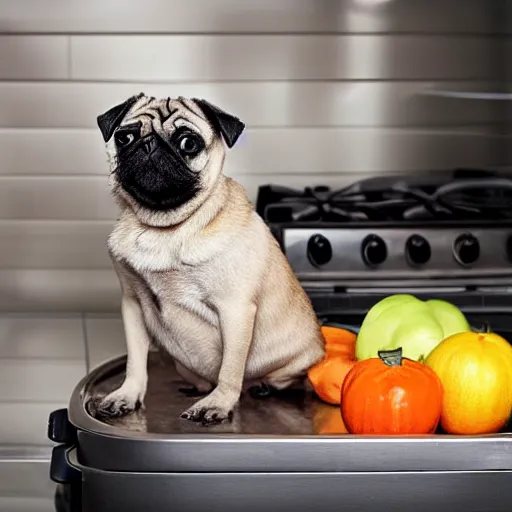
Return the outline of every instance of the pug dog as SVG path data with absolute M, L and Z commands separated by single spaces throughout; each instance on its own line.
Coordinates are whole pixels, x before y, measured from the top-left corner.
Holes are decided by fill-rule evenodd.
M 98 116 L 97 121 L 106 145 L 110 166 L 110 187 L 120 208 L 120 215 L 108 240 L 108 249 L 119 279 L 122 292 L 122 314 L 127 346 L 126 378 L 119 388 L 97 401 L 93 409 L 97 418 L 110 418 L 130 413 L 143 404 L 148 381 L 147 362 L 149 345 L 154 342 L 170 354 L 181 377 L 192 386 L 186 392 L 201 398 L 180 417 L 209 425 L 231 419 L 242 392 L 249 388 L 262 396 L 273 390 L 281 390 L 305 378 L 307 369 L 324 357 L 324 342 L 318 321 L 308 298 L 293 273 L 278 244 L 263 221 L 254 210 L 242 186 L 222 173 L 226 148 L 232 148 L 246 127 L 238 118 L 201 99 L 158 99 L 140 94 Z

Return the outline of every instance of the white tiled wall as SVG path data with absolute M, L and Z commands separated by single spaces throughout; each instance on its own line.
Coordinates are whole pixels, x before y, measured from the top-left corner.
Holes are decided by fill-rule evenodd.
M 66 404 L 76 383 L 86 372 L 83 320 L 81 315 L 66 315 L 4 314 L 0 319 L 0 416 L 2 420 L 0 431 L 0 444 L 48 444 L 46 437 L 46 425 L 50 411 Z
M 493 29 L 493 11 L 486 0 L 324 0 L 250 0 L 242 2 L 234 0 L 108 0 L 0 0 L 0 298 L 0 310 L 58 310 L 111 312 L 119 309 L 118 287 L 105 252 L 104 242 L 116 213 L 106 182 L 107 166 L 102 142 L 95 120 L 98 114 L 140 90 L 156 96 L 181 95 L 204 97 L 239 116 L 249 125 L 246 133 L 227 158 L 226 172 L 238 178 L 254 199 L 259 184 L 268 182 L 296 186 L 322 183 L 335 187 L 368 175 L 404 171 L 437 171 L 456 166 L 500 165 L 495 136 L 500 105 L 495 102 L 443 99 L 429 94 L 436 90 L 496 90 L 496 40 L 487 36 Z
M 0 511 L 4 512 L 56 512 L 56 508 L 53 499 L 55 488 L 50 481 L 48 475 L 48 463 L 43 459 L 35 461 L 0 461 Z
M 106 360 L 117 356 L 121 353 L 125 353 L 125 343 L 124 332 L 121 318 L 117 315 L 111 315 L 107 314 L 99 315 L 89 315 L 85 316 L 85 324 L 88 352 L 88 360 L 89 368 L 93 369 Z
M 49 415 L 53 410 L 66 407 L 74 387 L 85 374 L 102 362 L 125 352 L 122 323 L 118 315 L 70 314 L 42 313 L 9 314 L 5 313 L 0 316 L 0 415 L 2 419 L 0 429 L 0 454 L 2 444 L 19 445 L 50 445 L 47 436 L 47 423 Z
M 487 0 L 207 0 L 0 0 L 0 418 L 0 443 L 45 444 L 47 414 L 54 408 L 64 406 L 72 387 L 88 369 L 124 351 L 118 285 L 105 251 L 105 241 L 117 211 L 106 186 L 107 167 L 102 141 L 95 124 L 96 115 L 141 90 L 155 96 L 201 96 L 244 119 L 249 129 L 227 157 L 226 172 L 240 180 L 254 200 L 258 185 L 270 182 L 292 186 L 326 184 L 335 187 L 366 176 L 399 171 L 439 171 L 456 166 L 502 165 L 497 136 L 501 106 L 495 102 L 443 99 L 430 94 L 437 90 L 467 91 L 496 90 L 496 40 L 490 36 L 494 14 Z

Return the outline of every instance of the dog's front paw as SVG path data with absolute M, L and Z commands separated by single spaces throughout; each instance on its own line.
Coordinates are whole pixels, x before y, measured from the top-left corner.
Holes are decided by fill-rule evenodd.
M 196 422 L 200 422 L 205 425 L 216 424 L 232 420 L 233 416 L 233 412 L 236 401 L 220 393 L 213 392 L 198 402 L 181 414 L 181 418 Z
M 103 397 L 96 397 L 91 399 L 87 405 L 87 409 L 90 414 L 97 419 L 102 420 L 111 419 L 127 415 L 138 409 L 142 404 L 138 394 L 132 393 L 128 393 L 120 387 L 119 389 Z

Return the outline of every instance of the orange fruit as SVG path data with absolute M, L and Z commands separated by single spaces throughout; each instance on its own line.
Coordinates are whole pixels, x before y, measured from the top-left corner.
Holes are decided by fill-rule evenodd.
M 322 326 L 321 331 L 324 337 L 326 343 L 325 347 L 327 356 L 335 355 L 344 356 L 349 359 L 355 359 L 355 346 L 357 337 L 355 333 L 341 328 L 329 326 Z
M 477 435 L 497 432 L 503 428 L 509 419 L 512 409 L 512 346 L 504 339 L 497 334 L 468 331 L 450 336 L 441 342 L 428 356 L 425 363 L 437 373 L 443 385 L 444 391 L 440 424 L 444 431 L 451 434 Z
M 310 368 L 308 372 L 308 378 L 316 394 L 324 401 L 337 406 L 340 402 L 341 388 L 345 377 L 355 363 L 355 345 L 357 336 L 352 332 L 341 328 L 329 326 L 322 326 L 321 331 L 325 340 L 325 358 Z
M 335 405 L 339 405 L 341 398 L 341 389 L 345 378 L 357 361 L 348 359 L 343 356 L 329 356 L 309 369 L 308 374 L 309 381 L 312 385 L 315 392 L 323 401 Z

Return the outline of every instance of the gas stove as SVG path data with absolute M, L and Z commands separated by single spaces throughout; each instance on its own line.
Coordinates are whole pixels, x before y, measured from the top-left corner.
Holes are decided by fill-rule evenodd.
M 421 287 L 456 286 L 468 287 L 512 284 L 512 178 L 488 171 L 458 170 L 441 176 L 437 173 L 425 177 L 397 176 L 371 179 L 357 182 L 346 188 L 335 190 L 320 186 L 299 190 L 268 185 L 259 188 L 256 210 L 269 225 L 296 274 L 306 287 L 363 288 L 417 286 Z

